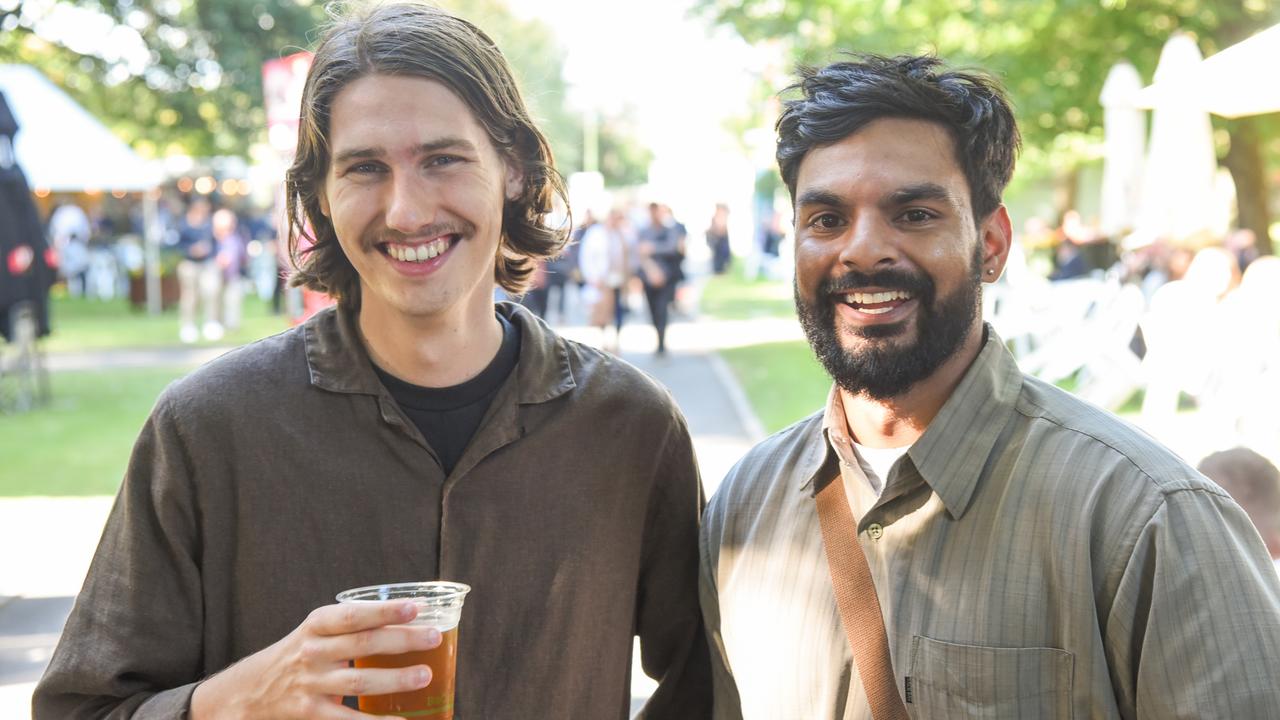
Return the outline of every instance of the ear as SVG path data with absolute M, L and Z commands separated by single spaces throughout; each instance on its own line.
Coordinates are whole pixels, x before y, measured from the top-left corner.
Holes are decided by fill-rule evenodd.
M 330 216 L 330 207 L 327 195 L 325 184 L 322 184 L 317 195 L 318 204 L 322 215 L 329 219 Z
M 1006 206 L 1002 204 L 991 213 L 979 228 L 979 240 L 983 246 L 982 263 L 982 281 L 987 282 L 994 282 L 1002 275 L 1010 250 L 1012 239 L 1011 223 Z
M 505 175 L 505 198 L 509 201 L 514 201 L 519 199 L 524 191 L 524 175 L 512 159 L 508 159 L 504 161 L 506 170 Z

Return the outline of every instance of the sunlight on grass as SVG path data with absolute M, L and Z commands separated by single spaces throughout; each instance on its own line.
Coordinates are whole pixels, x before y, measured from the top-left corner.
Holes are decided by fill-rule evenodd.
M 48 353 L 117 349 L 131 349 L 181 346 L 178 336 L 179 322 L 176 309 L 154 316 L 132 308 L 126 300 L 100 301 L 81 298 L 54 297 L 50 310 L 52 334 L 41 342 L 42 349 Z M 270 303 L 249 295 L 243 303 L 243 321 L 240 328 L 216 342 L 201 341 L 197 346 L 238 346 L 287 329 L 288 324 L 284 317 L 271 314 Z
M 19 415 L 0 415 L 0 496 L 65 496 L 114 494 L 123 476 L 135 440 L 156 399 L 165 386 L 191 369 L 176 367 L 83 372 L 63 372 L 52 375 L 52 403 Z
M 741 270 L 736 269 L 730 273 L 709 278 L 703 290 L 701 310 L 703 314 L 717 319 L 737 320 L 767 317 L 780 317 L 789 318 L 795 316 L 791 287 L 786 283 L 773 280 L 748 280 L 742 276 Z
M 729 365 L 767 432 L 775 432 L 822 408 L 832 383 L 813 356 L 808 344 L 800 340 L 748 346 L 724 350 L 719 353 Z

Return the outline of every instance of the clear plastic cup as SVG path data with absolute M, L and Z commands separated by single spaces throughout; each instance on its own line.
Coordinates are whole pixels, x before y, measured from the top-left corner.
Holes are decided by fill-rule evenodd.
M 467 585 L 453 582 L 435 581 L 379 585 L 351 589 L 339 593 L 336 598 L 339 603 L 388 601 L 410 599 L 418 606 L 418 615 L 408 624 L 434 627 L 441 631 L 442 641 L 436 649 L 392 655 L 379 655 L 355 659 L 356 668 L 393 668 L 426 665 L 432 669 L 432 679 L 426 688 L 408 692 L 362 696 L 358 698 L 360 710 L 366 713 L 433 720 L 452 720 L 454 713 L 455 682 L 458 627 L 465 597 L 471 588 Z

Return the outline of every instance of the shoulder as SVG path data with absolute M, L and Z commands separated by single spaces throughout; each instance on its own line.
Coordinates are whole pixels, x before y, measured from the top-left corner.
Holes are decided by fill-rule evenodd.
M 591 346 L 564 338 L 559 338 L 564 344 L 579 396 L 584 400 L 609 406 L 625 407 L 628 414 L 673 416 L 679 414 L 676 402 L 666 387 L 653 377 L 619 357 Z
M 1117 476 L 1138 484 L 1156 500 L 1162 500 L 1173 492 L 1194 491 L 1225 497 L 1225 492 L 1205 478 L 1174 452 L 1139 429 L 1110 413 L 1042 380 L 1025 375 L 1023 388 L 1015 410 L 1031 424 L 1032 432 L 1040 436 L 1034 446 L 1041 452 L 1055 454 L 1063 460 L 1058 466 L 1080 479 L 1095 478 L 1100 482 Z
M 761 441 L 745 454 L 727 474 L 709 503 L 707 517 L 708 524 L 727 521 L 730 513 L 752 512 L 756 509 L 771 505 L 778 494 L 798 493 L 809 478 L 822 464 L 826 456 L 825 440 L 822 430 L 823 411 L 819 410 Z
M 205 364 L 169 385 L 158 399 L 157 408 L 188 415 L 201 413 L 214 414 L 218 408 L 226 408 L 230 411 L 248 412 L 253 407 L 277 398 L 291 386 L 309 384 L 302 328 L 297 327 L 232 350 Z

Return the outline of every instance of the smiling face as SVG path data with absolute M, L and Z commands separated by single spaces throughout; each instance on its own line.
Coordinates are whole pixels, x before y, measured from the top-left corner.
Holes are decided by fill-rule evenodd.
M 974 347 L 981 336 L 980 283 L 986 268 L 999 272 L 1008 244 L 1002 244 L 1000 223 L 1009 223 L 1002 208 L 975 227 L 967 181 L 956 159 L 952 138 L 942 126 L 921 120 L 887 118 L 876 120 L 839 142 L 810 150 L 798 168 L 796 188 L 796 303 L 805 333 L 826 370 L 845 391 L 881 400 L 899 396 L 933 374 L 967 342 Z
M 501 235 L 504 201 L 520 192 L 520 180 L 496 150 L 468 107 L 442 83 L 418 77 L 368 75 L 350 83 L 337 94 L 332 103 L 329 138 L 331 159 L 320 199 L 321 211 L 330 219 L 342 249 L 360 277 L 362 319 L 396 315 L 405 318 L 450 318 L 464 322 L 492 315 L 495 260 Z

